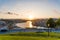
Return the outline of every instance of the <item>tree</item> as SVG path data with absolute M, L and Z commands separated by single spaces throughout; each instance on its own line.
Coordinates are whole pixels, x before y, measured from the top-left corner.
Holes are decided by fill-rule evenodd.
M 60 26 L 60 18 L 56 21 L 56 25 L 59 26 Z
M 49 28 L 55 28 L 56 24 L 54 20 L 52 19 L 54 18 L 49 18 L 46 24 L 48 28 L 48 35 L 49 37 L 49 32 L 50 32 Z
M 56 28 L 60 28 L 60 17 L 56 22 Z

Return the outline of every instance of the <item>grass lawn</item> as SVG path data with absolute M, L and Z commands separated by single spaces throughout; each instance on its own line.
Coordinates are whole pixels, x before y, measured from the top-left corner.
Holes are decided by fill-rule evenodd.
M 47 37 L 35 37 L 23 36 L 0 36 L 0 40 L 60 40 L 59 38 L 55 38 Z
M 60 40 L 60 33 L 50 33 L 50 36 L 48 38 L 47 33 L 48 32 L 40 33 L 28 32 L 17 32 L 19 33 L 7 34 L 0 34 L 0 40 Z

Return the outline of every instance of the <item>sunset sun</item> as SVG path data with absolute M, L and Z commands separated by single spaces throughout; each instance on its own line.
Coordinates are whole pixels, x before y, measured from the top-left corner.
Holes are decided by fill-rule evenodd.
M 35 18 L 31 15 L 29 15 L 28 18 L 29 20 L 33 20 Z

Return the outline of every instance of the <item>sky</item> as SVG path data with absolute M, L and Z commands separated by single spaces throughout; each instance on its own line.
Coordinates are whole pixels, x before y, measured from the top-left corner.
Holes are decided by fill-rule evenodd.
M 60 0 L 0 0 L 0 18 L 26 18 L 31 15 L 32 16 L 35 18 L 51 18 L 49 17 L 56 18 L 60 18 Z M 14 14 L 10 15 L 5 13 L 9 12 L 14 13 L 19 15 L 12 15 Z M 2 12 L 3 12 L 3 13 L 2 14 Z

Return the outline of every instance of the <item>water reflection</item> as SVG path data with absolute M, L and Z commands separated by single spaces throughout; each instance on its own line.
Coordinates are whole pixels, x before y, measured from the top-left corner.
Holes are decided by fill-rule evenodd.
M 27 21 L 26 23 L 26 27 L 31 28 L 33 27 L 32 22 L 33 21 Z
M 19 23 L 15 24 L 19 27 L 26 28 L 33 28 L 32 21 L 28 21 L 23 23 Z

